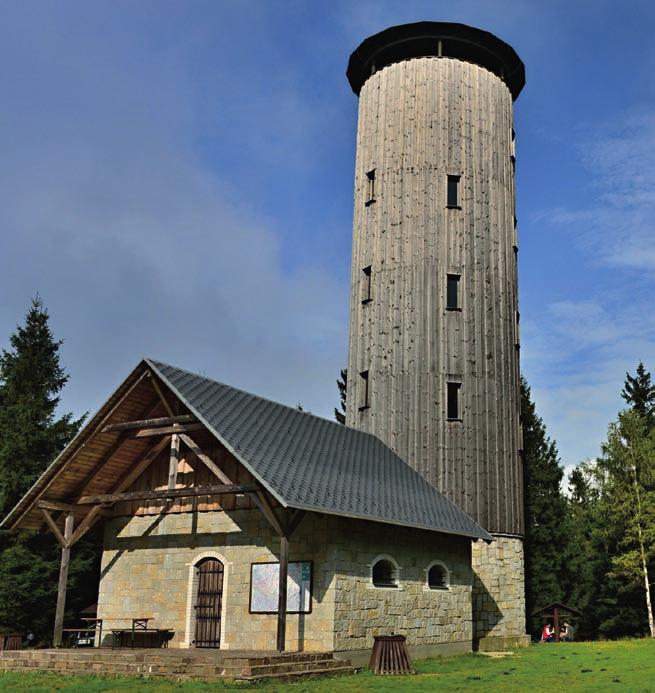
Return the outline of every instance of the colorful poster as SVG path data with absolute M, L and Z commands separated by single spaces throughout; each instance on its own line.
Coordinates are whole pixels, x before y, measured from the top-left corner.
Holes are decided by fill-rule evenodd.
M 279 563 L 254 563 L 251 567 L 250 613 L 277 613 L 278 609 L 279 589 Z M 288 567 L 287 590 L 287 613 L 311 613 L 311 605 L 312 561 L 302 561 L 300 562 L 290 562 Z

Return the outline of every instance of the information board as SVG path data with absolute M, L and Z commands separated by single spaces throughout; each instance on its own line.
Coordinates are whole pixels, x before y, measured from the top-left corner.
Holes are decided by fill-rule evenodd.
M 279 563 L 253 563 L 251 569 L 250 613 L 277 613 L 279 597 Z M 300 561 L 288 563 L 287 594 L 287 613 L 311 613 L 312 561 Z

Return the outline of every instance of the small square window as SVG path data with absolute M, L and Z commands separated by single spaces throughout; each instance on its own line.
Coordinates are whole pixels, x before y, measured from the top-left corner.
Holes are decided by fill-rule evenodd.
M 461 383 L 451 382 L 447 382 L 447 419 L 453 421 L 461 420 L 460 405 L 460 397 Z
M 460 310 L 461 308 L 459 304 L 459 289 L 460 275 L 448 274 L 447 277 L 447 289 L 446 306 L 447 310 Z
M 368 370 L 360 372 L 360 384 L 361 390 L 359 411 L 365 410 L 369 408 L 369 371 Z
M 371 275 L 372 267 L 368 266 L 362 269 L 364 275 L 363 284 L 362 300 L 362 304 L 366 304 L 372 301 L 371 292 Z
M 374 202 L 375 202 L 375 184 L 376 172 L 374 168 L 366 173 L 367 183 L 367 198 L 364 206 L 368 206 Z
M 459 191 L 460 175 L 447 175 L 447 208 L 459 208 Z

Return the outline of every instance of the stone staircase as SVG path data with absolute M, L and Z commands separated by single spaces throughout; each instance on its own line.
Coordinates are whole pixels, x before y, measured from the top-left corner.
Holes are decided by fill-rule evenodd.
M 6 651 L 0 652 L 0 671 L 25 671 L 36 670 L 75 674 L 88 674 L 118 676 L 168 677 L 178 679 L 233 680 L 254 681 L 265 678 L 288 679 L 305 676 L 354 673 L 354 669 L 349 661 L 335 659 L 332 652 L 317 653 L 313 652 L 269 653 L 237 651 L 164 649 L 65 649 Z

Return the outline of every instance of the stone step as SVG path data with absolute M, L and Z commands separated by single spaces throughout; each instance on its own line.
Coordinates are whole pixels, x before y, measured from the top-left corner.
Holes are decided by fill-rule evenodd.
M 231 657 L 227 653 L 190 656 L 175 652 L 164 654 L 157 651 L 151 652 L 112 651 L 102 652 L 60 650 L 56 651 L 24 650 L 26 651 L 0 652 L 0 671 L 42 670 L 71 673 L 86 673 L 133 676 L 157 676 L 174 678 L 215 680 L 223 678 L 253 681 L 263 678 L 294 678 L 307 675 L 354 672 L 348 661 L 335 660 L 332 653 L 297 653 L 261 656 L 248 655 Z
M 250 681 L 255 681 L 263 679 L 285 680 L 309 676 L 331 675 L 344 674 L 353 674 L 355 671 L 352 666 L 342 663 L 342 665 L 328 669 L 321 668 L 315 669 L 308 669 L 301 671 L 296 671 L 285 673 L 270 674 L 247 677 L 243 677 L 239 680 Z

